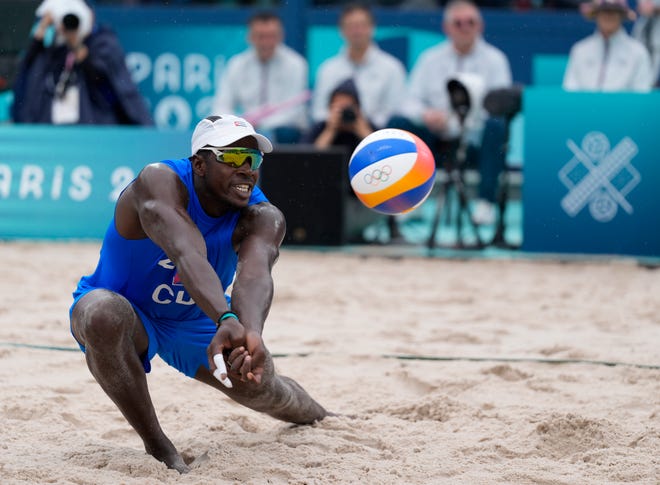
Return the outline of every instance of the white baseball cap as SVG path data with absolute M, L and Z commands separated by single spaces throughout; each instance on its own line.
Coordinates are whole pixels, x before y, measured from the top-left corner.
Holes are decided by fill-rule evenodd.
M 56 26 L 62 25 L 63 18 L 69 13 L 78 17 L 79 23 L 77 31 L 77 39 L 82 42 L 91 32 L 93 27 L 94 17 L 93 12 L 89 5 L 83 0 L 43 0 L 36 10 L 36 17 L 42 17 L 48 13 L 51 15 Z M 65 40 L 61 33 L 58 33 L 55 40 L 58 46 L 64 44 Z
M 263 135 L 256 133 L 252 125 L 245 119 L 233 115 L 223 114 L 222 115 L 212 116 L 203 119 L 198 123 L 193 132 L 191 142 L 192 154 L 196 154 L 201 149 L 206 146 L 220 147 L 224 147 L 238 140 L 247 136 L 252 136 L 257 140 L 259 149 L 263 152 L 267 153 L 272 152 L 273 148 L 271 141 Z

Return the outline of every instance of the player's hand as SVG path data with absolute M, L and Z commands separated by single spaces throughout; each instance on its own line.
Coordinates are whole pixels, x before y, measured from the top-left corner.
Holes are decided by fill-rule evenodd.
M 231 355 L 229 360 L 233 369 L 240 365 L 241 381 L 252 381 L 257 384 L 261 383 L 264 371 L 266 356 L 266 349 L 262 338 L 259 332 L 251 331 L 246 334 L 246 343 L 247 349 L 244 355 L 238 357 L 238 362 L 232 361 Z
M 224 350 L 232 350 L 244 346 L 246 342 L 246 331 L 242 324 L 237 320 L 233 318 L 228 318 L 223 321 L 212 340 L 207 349 L 207 355 L 211 372 L 213 373 L 217 367 L 214 361 L 214 355 L 224 355 Z

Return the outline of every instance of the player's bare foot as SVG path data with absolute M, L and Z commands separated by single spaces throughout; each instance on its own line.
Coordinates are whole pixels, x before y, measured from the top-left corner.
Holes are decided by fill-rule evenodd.
M 166 449 L 160 448 L 156 449 L 156 448 L 151 449 L 145 446 L 146 452 L 156 459 L 166 464 L 168 468 L 176 470 L 182 474 L 190 472 L 190 467 L 186 464 L 181 456 L 172 445 L 164 447 Z

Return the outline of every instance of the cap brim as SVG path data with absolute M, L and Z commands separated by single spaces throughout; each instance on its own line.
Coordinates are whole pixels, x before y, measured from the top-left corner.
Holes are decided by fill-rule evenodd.
M 256 139 L 260 150 L 265 153 L 269 153 L 273 151 L 273 146 L 271 142 L 268 138 L 261 134 L 257 133 L 253 135 Z
M 263 135 L 256 133 L 250 133 L 248 134 L 241 134 L 233 136 L 227 136 L 223 138 L 213 137 L 207 136 L 208 140 L 200 139 L 200 145 L 197 151 L 202 149 L 206 146 L 225 147 L 243 138 L 252 137 L 257 141 L 259 150 L 265 153 L 269 153 L 273 151 L 273 146 L 270 140 Z

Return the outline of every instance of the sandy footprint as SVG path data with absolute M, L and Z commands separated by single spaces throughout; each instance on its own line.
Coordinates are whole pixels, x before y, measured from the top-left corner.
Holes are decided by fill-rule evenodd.
M 495 375 L 499 377 L 504 380 L 513 382 L 527 379 L 533 376 L 520 370 L 514 368 L 507 364 L 502 364 L 489 368 L 482 371 L 482 374 L 490 374 Z
M 442 394 L 437 393 L 432 395 L 402 403 L 400 402 L 388 404 L 366 411 L 369 413 L 379 413 L 397 417 L 404 420 L 413 422 L 427 420 L 443 422 L 448 420 L 466 406 Z
M 591 419 L 571 413 L 565 414 L 559 414 L 555 413 L 539 422 L 535 429 L 536 439 L 536 447 L 544 456 L 554 459 L 559 459 L 591 450 L 606 447 L 618 441 L 617 436 L 612 423 L 604 419 Z

